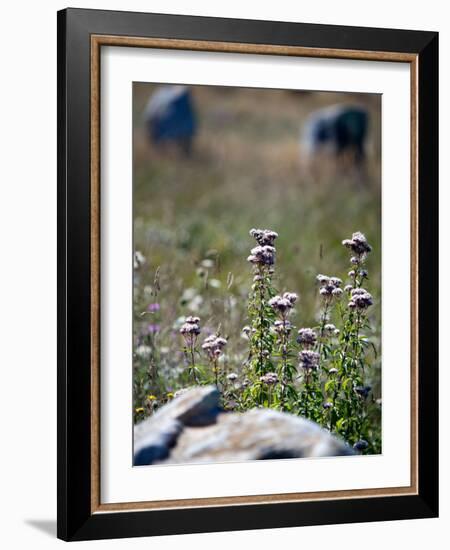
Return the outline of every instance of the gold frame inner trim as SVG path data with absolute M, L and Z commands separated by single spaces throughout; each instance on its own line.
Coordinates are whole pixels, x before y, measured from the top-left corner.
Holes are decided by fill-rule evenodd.
M 416 54 L 388 52 L 255 44 L 103 35 L 91 35 L 91 77 L 90 100 L 91 130 L 90 135 L 91 167 L 90 171 L 91 187 L 91 407 L 91 513 L 116 512 L 138 510 L 154 510 L 260 504 L 367 498 L 413 495 L 418 495 L 418 291 L 418 89 L 418 58 Z M 215 52 L 363 60 L 406 63 L 410 64 L 411 100 L 411 193 L 410 198 L 411 218 L 411 371 L 411 451 L 410 458 L 411 482 L 409 486 L 385 488 L 258 495 L 139 502 L 101 503 L 100 479 L 100 266 L 100 84 L 100 51 L 102 46 L 133 47 Z

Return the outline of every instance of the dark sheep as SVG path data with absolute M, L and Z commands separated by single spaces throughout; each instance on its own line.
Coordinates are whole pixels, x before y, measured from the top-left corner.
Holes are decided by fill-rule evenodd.
M 315 111 L 307 121 L 302 136 L 302 153 L 305 159 L 309 160 L 322 151 L 327 151 L 337 158 L 341 157 L 344 153 L 352 152 L 355 165 L 361 165 L 365 160 L 365 143 L 368 129 L 369 117 L 367 110 L 363 107 L 346 105 L 338 105 Z
M 197 128 L 197 119 L 190 91 L 187 86 L 173 85 L 166 85 L 158 88 L 150 98 L 144 113 L 144 118 L 148 136 L 152 143 L 157 146 L 173 143 L 182 150 L 185 154 L 189 155 L 192 149 L 192 144 Z

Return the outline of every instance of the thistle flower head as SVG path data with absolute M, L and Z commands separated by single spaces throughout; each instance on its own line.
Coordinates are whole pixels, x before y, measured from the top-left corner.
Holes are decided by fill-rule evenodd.
M 232 382 L 234 382 L 238 377 L 238 375 L 236 373 L 232 372 L 227 375 L 227 379 Z
M 252 334 L 252 333 L 256 332 L 256 329 L 247 325 L 243 327 L 241 331 L 241 336 L 246 339 L 249 340 Z
M 298 333 L 297 342 L 303 346 L 307 347 L 311 347 L 314 346 L 317 340 L 317 336 L 314 330 L 310 328 L 305 328 L 298 329 Z
M 340 298 L 343 293 L 342 289 L 340 288 L 342 284 L 342 280 L 340 278 L 333 276 L 330 277 L 322 274 L 318 274 L 316 278 L 320 285 L 319 293 L 321 297 L 325 300 L 329 300 L 333 298 L 337 299 Z
M 270 299 L 268 303 L 281 317 L 285 318 L 289 311 L 293 308 L 294 304 L 297 299 L 297 294 L 293 293 L 286 292 L 282 296 L 278 295 Z
M 195 324 L 201 323 L 200 322 L 200 318 L 196 316 L 188 316 L 185 320 L 186 323 Z
M 329 335 L 331 336 L 332 335 L 336 336 L 340 333 L 339 329 L 336 328 L 334 324 L 330 323 L 328 323 L 324 325 L 324 332 Z
M 273 372 L 269 372 L 260 377 L 260 381 L 264 384 L 269 385 L 274 385 L 278 383 L 278 375 Z
M 366 310 L 369 306 L 373 305 L 373 297 L 369 292 L 362 288 L 356 288 L 351 291 L 351 299 L 348 305 L 350 309 Z
M 274 323 L 273 328 L 276 333 L 280 335 L 289 335 L 292 329 L 292 326 L 289 320 L 283 320 L 285 321 L 277 320 Z
M 264 246 L 267 245 L 272 246 L 274 241 L 278 236 L 277 232 L 267 229 L 256 229 L 252 228 L 249 233 L 255 239 L 260 246 Z
M 312 370 L 317 369 L 319 365 L 320 356 L 317 352 L 307 349 L 309 350 L 303 350 L 299 352 L 299 367 L 300 367 L 306 370 Z
M 369 244 L 364 234 L 360 232 L 356 232 L 352 234 L 352 238 L 343 240 L 342 244 L 347 248 L 356 256 L 351 257 L 351 262 L 357 264 L 362 263 L 365 259 L 366 255 L 371 252 L 372 248 Z
M 292 305 L 297 301 L 298 297 L 299 296 L 295 293 L 291 292 L 286 292 L 283 294 L 283 298 L 289 300 Z
M 316 276 L 316 280 L 322 285 L 324 285 L 328 283 L 329 281 L 329 277 L 325 275 L 321 274 L 319 274 Z
M 222 354 L 223 348 L 228 344 L 226 339 L 215 334 L 213 334 L 207 337 L 206 337 L 201 347 L 207 354 L 210 360 L 216 359 Z
M 275 262 L 275 256 L 276 250 L 273 246 L 267 245 L 259 245 L 250 250 L 250 254 L 247 259 L 249 262 L 254 264 L 272 266 Z
M 188 316 L 185 320 L 180 329 L 180 332 L 183 336 L 188 335 L 195 335 L 195 336 L 199 335 L 201 330 L 200 327 L 200 318 L 198 317 Z

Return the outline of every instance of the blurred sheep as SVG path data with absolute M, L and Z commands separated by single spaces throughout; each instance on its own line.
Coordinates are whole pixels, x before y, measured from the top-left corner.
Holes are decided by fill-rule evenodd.
M 153 93 L 148 102 L 144 114 L 144 120 L 148 136 L 151 142 L 157 146 L 161 146 L 173 144 L 188 156 L 191 152 L 193 139 L 196 133 L 197 127 L 197 119 L 191 93 L 187 86 L 177 85 L 165 85 L 160 87 Z
M 310 168 L 315 159 L 322 158 L 324 154 L 337 161 L 350 159 L 354 167 L 359 168 L 366 162 L 365 145 L 369 121 L 369 113 L 364 107 L 347 105 L 337 105 L 314 111 L 308 118 L 302 132 L 301 139 L 301 153 L 303 164 Z

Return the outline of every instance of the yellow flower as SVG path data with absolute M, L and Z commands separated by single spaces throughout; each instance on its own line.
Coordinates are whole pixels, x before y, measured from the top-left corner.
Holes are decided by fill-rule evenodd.
M 147 398 L 149 401 L 153 401 L 157 399 L 158 398 L 154 395 L 148 395 Z
M 168 392 L 167 395 L 168 398 L 173 398 L 174 395 L 173 392 Z
M 138 413 L 144 412 L 144 408 L 143 407 L 139 407 L 135 409 L 135 412 Z

